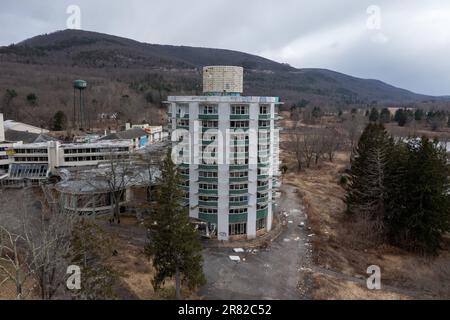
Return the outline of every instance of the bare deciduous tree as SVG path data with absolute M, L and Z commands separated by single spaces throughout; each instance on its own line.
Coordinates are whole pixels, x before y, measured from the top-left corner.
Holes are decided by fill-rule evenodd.
M 32 277 L 34 271 L 28 264 L 30 256 L 28 251 L 22 249 L 25 241 L 24 237 L 18 234 L 12 232 L 0 225 L 0 285 L 1 285 L 11 280 L 14 284 L 16 289 L 16 299 L 20 300 L 25 299 L 31 294 L 35 287 L 26 288 L 25 285 Z
M 347 138 L 349 147 L 352 152 L 355 147 L 361 135 L 366 124 L 367 120 L 364 116 L 358 113 L 352 113 L 349 118 L 346 119 L 343 123 L 343 127 L 347 132 Z
M 111 149 L 108 162 L 108 167 L 102 174 L 102 178 L 106 181 L 111 198 L 112 222 L 116 221 L 120 225 L 120 214 L 121 204 L 125 196 L 127 186 L 132 179 L 136 177 L 136 172 L 133 167 L 133 160 L 129 154 L 124 154 L 116 152 L 112 149 Z
M 65 277 L 68 264 L 68 258 L 71 248 L 71 234 L 76 217 L 55 212 L 49 213 L 41 212 L 40 216 L 31 216 L 25 209 L 19 218 L 21 226 L 19 232 L 13 232 L 4 227 L 0 227 L 0 259 L 8 265 L 4 266 L 0 265 L 0 269 L 7 275 L 3 282 L 10 280 L 14 282 L 16 287 L 16 292 L 18 299 L 26 298 L 38 285 L 41 298 L 49 300 L 53 298 L 64 282 Z M 37 283 L 25 292 L 24 283 L 32 279 Z M 9 274 L 7 266 L 11 269 L 15 272 Z
M 326 155 L 329 161 L 333 163 L 335 153 L 339 150 L 342 144 L 342 136 L 339 131 L 335 128 L 326 128 L 324 131 L 322 138 L 323 151 Z
M 41 298 L 48 300 L 52 299 L 61 287 L 66 276 L 66 271 L 69 264 L 68 258 L 72 250 L 71 241 L 72 232 L 75 224 L 78 220 L 76 216 L 63 214 L 60 212 L 52 212 L 54 213 L 42 214 L 34 223 L 33 228 L 29 224 L 32 219 L 24 219 L 23 224 L 24 236 L 26 247 L 30 257 L 29 266 L 33 271 L 35 277 L 39 284 Z
M 318 128 L 296 126 L 296 127 L 292 129 L 288 135 L 288 143 L 289 147 L 295 154 L 297 162 L 297 166 L 298 170 L 302 169 L 303 164 L 308 168 L 310 168 L 312 163 L 318 164 L 318 163 L 324 152 L 324 149 L 322 135 L 322 130 Z
M 288 143 L 288 149 L 293 151 L 294 152 L 297 163 L 297 167 L 298 171 L 302 170 L 303 160 L 303 155 L 301 141 L 302 137 L 301 132 L 298 128 L 294 128 L 290 132 L 289 131 L 287 145 Z

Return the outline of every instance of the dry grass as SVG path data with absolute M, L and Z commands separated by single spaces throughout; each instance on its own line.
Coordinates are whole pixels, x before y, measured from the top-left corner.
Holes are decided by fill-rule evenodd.
M 119 299 L 148 300 L 175 299 L 175 281 L 172 279 L 167 280 L 163 287 L 159 290 L 155 292 L 151 282 L 155 272 L 150 259 L 144 254 L 144 247 L 137 246 L 122 238 L 117 237 L 115 241 L 118 254 L 109 260 L 114 269 L 120 274 L 119 295 Z M 197 295 L 183 288 L 182 293 L 183 297 L 189 299 L 198 299 Z M 136 225 L 136 220 L 130 217 L 121 218 L 121 224 Z
M 9 280 L 0 285 L 0 300 L 13 300 L 17 298 L 15 284 L 13 281 Z M 29 278 L 24 285 L 24 293 L 28 293 L 31 288 L 36 285 L 36 284 L 33 278 Z M 38 295 L 35 289 L 26 297 L 27 300 L 31 300 L 38 299 Z M 0 264 L 8 269 L 9 272 L 13 272 L 13 269 L 4 262 L 0 262 Z M 0 282 L 2 282 L 4 278 L 4 274 L 0 274 Z
M 444 248 L 439 257 L 433 258 L 419 256 L 387 245 L 378 245 L 369 241 L 355 230 L 355 225 L 344 215 L 345 206 L 344 201 L 345 191 L 338 183 L 340 176 L 348 165 L 349 157 L 348 153 L 338 153 L 334 163 L 325 163 L 316 169 L 308 169 L 299 173 L 295 171 L 295 164 L 289 154 L 285 153 L 285 161 L 291 169 L 283 181 L 297 185 L 301 193 L 308 216 L 308 224 L 314 234 L 313 240 L 314 252 L 313 256 L 315 264 L 322 268 L 333 270 L 339 273 L 359 279 L 367 277 L 366 271 L 368 266 L 377 265 L 381 267 L 382 284 L 398 288 L 410 294 L 398 294 L 385 289 L 374 293 L 355 283 L 335 278 L 329 275 L 315 275 L 315 286 L 314 297 L 321 299 L 391 299 L 416 298 L 450 298 L 450 239 L 445 239 Z
M 318 274 L 313 275 L 314 285 L 313 299 L 321 299 L 344 300 L 362 300 L 360 299 L 369 300 L 406 300 L 410 298 L 404 294 L 393 293 L 384 291 L 370 290 L 360 284 L 343 280 L 338 280 L 334 277 Z

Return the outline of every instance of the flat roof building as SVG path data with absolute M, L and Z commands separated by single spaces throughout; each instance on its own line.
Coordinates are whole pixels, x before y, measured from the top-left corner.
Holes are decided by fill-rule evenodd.
M 168 96 L 169 126 L 172 138 L 174 154 L 184 180 L 182 187 L 185 191 L 185 197 L 191 218 L 207 222 L 209 226 L 209 231 L 219 240 L 242 239 L 251 239 L 271 230 L 273 225 L 274 195 L 279 185 L 278 179 L 279 171 L 279 139 L 277 126 L 279 97 L 241 97 L 243 72 L 234 66 L 229 69 L 223 67 L 205 67 L 204 72 L 204 96 Z M 209 77 L 212 69 L 213 76 Z

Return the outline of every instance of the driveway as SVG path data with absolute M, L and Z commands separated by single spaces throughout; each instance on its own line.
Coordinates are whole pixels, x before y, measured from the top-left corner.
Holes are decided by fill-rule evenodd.
M 304 227 L 300 226 L 301 222 L 306 222 L 306 217 L 295 187 L 288 185 L 283 185 L 281 189 L 282 195 L 278 202 L 278 211 L 287 213 L 288 228 L 274 241 L 269 249 L 255 252 L 234 253 L 232 248 L 208 248 L 204 250 L 204 271 L 208 282 L 206 286 L 201 289 L 199 293 L 207 299 L 230 300 L 241 300 L 282 299 L 286 300 L 307 299 L 311 287 L 310 268 L 311 245 L 308 241 L 308 232 Z M 230 260 L 229 255 L 238 255 L 241 259 L 241 263 Z

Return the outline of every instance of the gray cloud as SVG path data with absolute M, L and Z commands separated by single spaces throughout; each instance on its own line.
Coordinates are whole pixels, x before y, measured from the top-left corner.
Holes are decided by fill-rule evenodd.
M 227 48 L 256 54 L 301 68 L 309 67 L 326 68 L 365 78 L 376 78 L 394 85 L 422 93 L 438 95 L 450 94 L 450 2 L 443 0 L 412 0 L 408 1 L 396 0 L 318 0 L 314 1 L 292 0 L 275 1 L 255 0 L 238 1 L 222 0 L 198 0 L 146 1 L 142 0 L 114 1 L 99 0 L 95 1 L 81 0 L 58 1 L 43 0 L 26 4 L 15 2 L 2 3 L 0 38 L 0 45 L 18 42 L 32 36 L 66 28 L 66 7 L 74 3 L 82 8 L 82 29 L 112 34 L 152 43 Z M 369 15 L 366 11 L 371 4 L 381 8 L 381 29 L 368 29 L 367 22 Z

